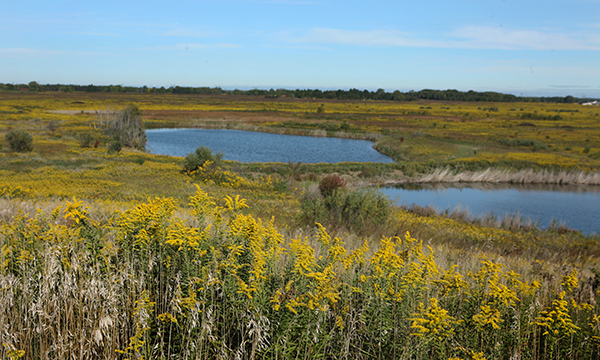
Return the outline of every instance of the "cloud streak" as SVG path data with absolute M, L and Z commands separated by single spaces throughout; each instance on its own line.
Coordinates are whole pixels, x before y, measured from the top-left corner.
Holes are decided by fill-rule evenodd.
M 160 46 L 140 48 L 139 50 L 150 51 L 158 50 L 181 51 L 197 50 L 210 49 L 234 49 L 241 48 L 241 45 L 236 44 L 224 43 L 209 44 L 195 43 L 184 43 L 167 46 Z
M 80 51 L 68 51 L 49 49 L 18 48 L 0 48 L 0 56 L 11 56 L 18 57 L 22 56 L 35 57 L 55 56 L 68 55 L 106 55 L 101 53 L 96 52 Z
M 319 3 L 315 1 L 307 1 L 287 0 L 255 0 L 251 2 L 259 3 L 274 4 L 295 5 L 314 5 Z
M 446 34 L 440 39 L 419 38 L 410 33 L 393 30 L 351 30 L 327 28 L 313 28 L 306 36 L 288 40 L 295 43 L 335 44 L 370 47 L 418 47 L 460 49 L 513 50 L 600 50 L 600 36 L 594 35 L 577 36 L 530 30 L 511 30 L 500 27 L 480 26 L 466 26 Z
M 592 88 L 591 86 L 587 86 L 571 85 L 550 85 L 548 86 L 552 88 L 571 89 L 588 89 Z
M 464 44 L 467 48 L 484 49 L 527 50 L 600 50 L 600 39 L 596 36 L 571 36 L 564 34 L 559 34 L 540 31 L 528 30 L 512 30 L 499 27 L 477 26 L 467 26 L 460 29 L 453 31 L 450 35 L 458 39 L 455 43 L 457 45 Z
M 123 37 L 123 35 L 115 33 L 91 31 L 92 32 L 74 32 L 71 34 L 78 35 L 88 36 L 105 37 Z
M 186 37 L 190 37 L 201 38 L 212 37 L 216 35 L 215 33 L 208 31 L 203 31 L 188 29 L 178 28 L 180 29 L 175 29 L 159 34 L 159 36 L 163 36 Z

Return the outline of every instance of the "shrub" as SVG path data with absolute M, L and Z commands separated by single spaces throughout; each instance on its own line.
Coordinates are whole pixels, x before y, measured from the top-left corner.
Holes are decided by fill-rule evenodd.
M 562 117 L 559 115 L 553 115 L 555 116 L 549 115 L 542 115 L 534 113 L 525 113 L 520 115 L 520 118 L 524 119 L 543 120 L 554 120 L 554 121 L 558 120 L 562 120 Z M 523 111 L 523 109 L 520 110 Z
M 317 180 L 317 177 L 315 173 L 314 172 L 310 172 L 304 176 L 304 179 L 308 181 L 313 181 L 313 182 Z
M 319 185 L 319 189 L 322 195 L 325 197 L 331 196 L 337 189 L 345 187 L 346 181 L 337 174 L 332 174 L 334 175 L 329 175 L 322 179 Z
M 219 153 L 213 154 L 210 148 L 203 146 L 196 148 L 195 152 L 188 154 L 184 160 L 184 171 L 189 172 L 195 171 L 202 166 L 208 161 L 210 161 L 218 165 L 218 164 L 222 159 L 224 153 Z
M 513 147 L 519 147 L 524 146 L 526 147 L 531 146 L 534 151 L 537 150 L 545 150 L 548 148 L 547 144 L 533 140 L 521 139 L 512 139 L 500 138 L 502 139 L 498 139 L 498 142 L 503 145 Z
M 118 140 L 114 140 L 108 144 L 108 153 L 112 154 L 120 152 L 122 148 L 122 145 L 120 141 Z
M 375 228 L 380 229 L 381 226 L 385 224 L 391 212 L 391 202 L 384 194 L 380 193 L 373 189 L 363 189 L 354 191 L 334 191 L 330 196 L 323 198 L 315 194 L 308 194 L 302 199 L 300 220 L 303 224 L 312 225 L 317 222 L 324 223 L 334 227 L 344 227 L 353 231 L 359 234 L 364 234 L 371 233 Z
M 535 141 L 533 145 L 532 146 L 533 151 L 543 150 L 547 150 L 548 149 L 548 145 L 545 144 L 540 142 Z
M 79 143 L 80 141 L 80 146 L 83 148 L 87 148 L 92 146 L 92 142 L 94 141 L 94 137 L 92 133 L 88 132 L 84 133 L 82 133 L 78 135 Z
M 288 191 L 288 186 L 287 182 L 282 179 L 276 179 L 274 180 L 273 181 L 273 190 L 276 192 L 284 193 Z
M 133 162 L 139 164 L 139 165 L 143 165 L 145 161 L 146 160 L 142 157 L 135 157 L 137 158 L 133 159 Z
M 33 139 L 32 135 L 28 132 L 23 130 L 12 130 L 5 135 L 6 140 L 9 142 L 11 150 L 19 152 L 30 151 L 33 149 L 32 146 Z
M 362 189 L 348 192 L 342 191 L 337 191 L 325 199 L 325 206 L 329 212 L 331 220 L 335 223 L 341 224 L 359 233 L 363 233 L 372 230 L 371 226 L 383 225 L 391 212 L 391 202 L 384 194 L 380 193 L 373 189 Z
M 360 173 L 358 176 L 362 178 L 369 178 L 377 176 L 380 172 L 378 168 L 373 166 L 365 166 L 365 167 Z
M 328 218 L 328 213 L 323 200 L 318 194 L 314 194 L 308 193 L 303 198 L 301 202 L 300 223 L 313 226 L 316 223 L 325 223 Z
M 100 116 L 106 116 L 105 132 L 110 136 L 117 140 L 124 146 L 141 150 L 145 150 L 147 139 L 143 126 L 142 117 L 142 111 L 135 105 L 129 105 L 121 111 L 111 112 L 107 114 L 100 114 Z

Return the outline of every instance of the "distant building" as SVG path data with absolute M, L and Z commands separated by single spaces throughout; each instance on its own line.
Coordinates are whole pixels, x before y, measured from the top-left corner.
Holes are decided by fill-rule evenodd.
M 600 101 L 595 101 L 591 102 L 584 103 L 581 105 L 600 105 Z

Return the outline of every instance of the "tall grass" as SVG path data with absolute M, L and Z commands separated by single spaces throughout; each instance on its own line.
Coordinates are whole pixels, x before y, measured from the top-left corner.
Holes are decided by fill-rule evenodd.
M 158 198 L 106 215 L 106 211 L 74 199 L 52 209 L 53 203 L 29 214 L 10 206 L 11 216 L 0 225 L 0 304 L 1 340 L 0 357 L 42 359 L 67 358 L 211 358 L 255 359 L 260 358 L 424 358 L 546 358 L 593 359 L 599 357 L 600 313 L 597 304 L 598 276 L 589 270 L 539 261 L 530 262 L 480 251 L 479 255 L 443 245 L 427 245 L 409 233 L 363 242 L 333 236 L 322 226 L 290 236 L 281 235 L 272 222 L 263 222 L 246 214 L 246 201 L 238 197 L 212 198 L 199 187 L 186 208 L 178 208 L 171 198 Z

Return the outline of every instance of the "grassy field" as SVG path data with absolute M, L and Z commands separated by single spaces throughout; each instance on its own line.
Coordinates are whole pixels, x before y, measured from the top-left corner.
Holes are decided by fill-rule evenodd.
M 53 359 L 58 358 L 250 358 L 546 359 L 596 359 L 600 354 L 600 309 L 597 303 L 600 281 L 599 238 L 558 226 L 542 231 L 517 218 L 469 220 L 459 212 L 440 215 L 424 208 L 400 209 L 374 193 L 360 189 L 360 185 L 410 181 L 437 181 L 476 174 L 487 169 L 513 174 L 498 181 L 544 182 L 548 179 L 596 179 L 600 162 L 600 109 L 574 104 L 512 103 L 371 102 L 317 101 L 224 96 L 58 93 L 1 93 L 0 100 L 0 288 L 1 358 Z M 373 139 L 378 149 L 395 158 L 396 164 L 247 164 L 225 161 L 188 173 L 183 171 L 183 159 L 151 154 L 127 148 L 113 154 L 106 151 L 109 141 L 95 113 L 121 109 L 132 103 L 140 107 L 146 127 L 205 127 Z M 33 134 L 33 151 L 13 153 L 3 136 L 16 128 Z M 339 173 L 348 184 L 326 197 L 318 189 L 322 178 Z
M 302 99 L 269 99 L 247 96 L 205 96 L 130 94 L 77 94 L 43 93 L 38 94 L 4 93 L 2 97 L 2 130 L 10 128 L 12 122 L 19 121 L 21 127 L 29 129 L 45 139 L 35 149 L 42 154 L 53 151 L 52 141 L 65 135 L 73 137 L 86 132 L 94 132 L 95 112 L 121 108 L 130 103 L 135 103 L 143 110 L 146 128 L 181 127 L 227 128 L 281 133 L 362 138 L 376 141 L 375 148 L 391 156 L 399 163 L 396 167 L 409 176 L 429 172 L 438 167 L 449 167 L 456 171 L 477 171 L 491 167 L 516 169 L 531 168 L 535 169 L 597 171 L 600 167 L 600 111 L 597 107 L 574 104 L 532 103 L 486 103 L 317 101 Z

